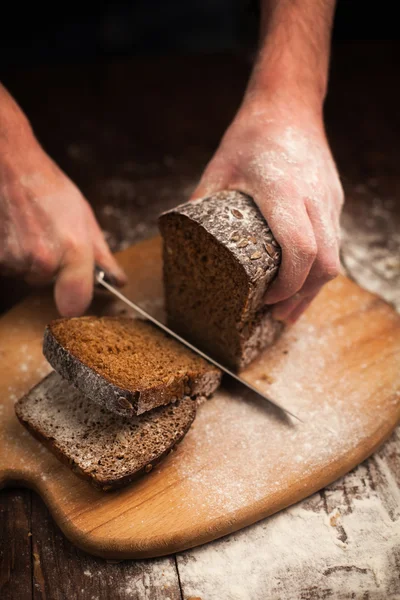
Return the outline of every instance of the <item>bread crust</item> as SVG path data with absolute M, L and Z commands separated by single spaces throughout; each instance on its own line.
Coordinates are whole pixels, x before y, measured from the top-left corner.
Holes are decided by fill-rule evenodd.
M 200 395 L 210 396 L 219 385 L 221 378 L 220 372 L 210 365 L 210 369 L 200 373 L 188 372 L 183 375 L 176 375 L 170 383 L 152 386 L 147 389 L 133 392 L 117 385 L 73 354 L 63 346 L 54 334 L 53 327 L 55 323 L 65 322 L 69 319 L 58 319 L 50 323 L 45 329 L 43 343 L 43 353 L 53 369 L 93 401 L 110 411 L 121 416 L 132 418 L 159 406 L 166 405 L 187 395 L 194 398 Z M 89 319 L 93 317 L 83 317 L 80 319 Z
M 195 418 L 197 406 L 196 402 L 187 397 L 182 399 L 181 403 L 172 407 L 160 407 L 147 414 L 137 418 L 140 427 L 141 419 L 147 421 L 153 417 L 157 418 L 168 412 L 178 414 L 181 422 L 183 415 L 186 419 L 184 427 L 180 427 L 170 444 L 149 460 L 144 460 L 138 468 L 121 476 L 105 476 L 82 467 L 77 460 L 68 455 L 68 448 L 62 448 L 62 444 L 56 439 L 57 433 L 56 429 L 50 434 L 45 431 L 46 427 L 42 425 L 43 431 L 35 423 L 35 419 L 29 416 L 29 404 L 34 401 L 34 397 L 43 394 L 47 394 L 47 401 L 51 401 L 54 396 L 54 378 L 59 377 L 56 373 L 52 372 L 28 393 L 15 404 L 15 412 L 20 422 L 25 428 L 63 463 L 70 467 L 79 477 L 88 481 L 98 489 L 105 491 L 110 491 L 118 489 L 127 485 L 142 475 L 149 472 L 172 451 L 175 446 L 184 438 Z M 120 417 L 115 417 L 110 413 L 104 413 L 103 419 L 105 424 L 112 419 L 120 419 Z M 76 396 L 77 392 L 71 387 L 71 396 Z M 90 439 L 84 447 L 86 451 L 90 445 Z M 57 413 L 55 413 L 54 427 L 57 423 Z M 60 385 L 65 387 L 65 383 L 59 378 Z M 72 397 L 71 401 L 76 401 L 76 397 Z

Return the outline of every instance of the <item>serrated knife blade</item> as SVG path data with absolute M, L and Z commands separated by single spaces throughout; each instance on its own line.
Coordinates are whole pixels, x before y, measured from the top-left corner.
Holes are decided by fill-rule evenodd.
M 301 418 L 262 392 L 251 384 L 223 365 L 212 358 L 162 323 L 138 305 L 130 300 L 123 294 L 112 284 L 112 280 L 101 267 L 95 266 L 95 282 L 106 289 L 115 296 L 136 312 L 151 322 L 166 333 L 216 367 L 229 376 L 278 409 L 287 415 L 304 424 L 304 422 Z

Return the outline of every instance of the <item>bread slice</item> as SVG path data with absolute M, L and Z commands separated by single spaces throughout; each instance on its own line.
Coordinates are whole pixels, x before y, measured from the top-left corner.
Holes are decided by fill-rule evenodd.
M 281 251 L 267 223 L 250 197 L 235 191 L 219 192 L 213 196 L 184 204 L 161 215 L 159 225 L 163 239 L 164 278 L 166 306 L 169 326 L 227 366 L 239 370 L 257 357 L 260 351 L 272 343 L 282 331 L 282 324 L 272 319 L 270 309 L 264 305 L 263 297 L 277 273 L 281 258 Z
M 144 472 L 148 472 L 184 437 L 195 417 L 196 411 L 196 402 L 188 397 L 183 398 L 175 403 L 155 409 L 132 420 L 112 414 L 102 407 L 95 405 L 54 371 L 24 397 L 16 403 L 15 408 L 18 419 L 32 434 L 42 442 L 63 462 L 69 465 L 76 474 L 88 480 L 97 487 L 105 491 L 122 487 Z
M 43 352 L 52 367 L 64 378 L 69 381 L 90 399 L 117 414 L 128 417 L 139 415 L 158 406 L 165 405 L 185 396 L 195 397 L 211 395 L 219 385 L 221 377 L 220 371 L 149 323 L 141 320 L 117 317 L 83 317 L 53 320 L 47 327 L 44 335 Z

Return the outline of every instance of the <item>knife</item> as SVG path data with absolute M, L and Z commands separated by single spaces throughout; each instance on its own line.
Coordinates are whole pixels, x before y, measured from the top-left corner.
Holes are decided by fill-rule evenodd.
M 166 333 L 184 345 L 207 361 L 215 366 L 223 372 L 249 389 L 263 399 L 273 405 L 281 411 L 302 423 L 305 423 L 302 419 L 265 394 L 248 382 L 206 354 L 159 321 L 142 308 L 130 300 L 125 296 L 115 287 L 113 278 L 106 273 L 101 267 L 95 265 L 95 282 L 106 289 L 135 311 L 161 329 Z

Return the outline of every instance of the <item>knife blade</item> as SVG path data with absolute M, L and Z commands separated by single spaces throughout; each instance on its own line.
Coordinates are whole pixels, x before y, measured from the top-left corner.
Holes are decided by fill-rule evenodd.
M 223 365 L 196 347 L 162 323 L 138 305 L 130 300 L 113 285 L 113 280 L 100 266 L 95 266 L 95 282 L 106 289 L 115 296 L 131 308 L 169 335 L 184 345 L 207 361 L 215 366 L 223 372 L 249 389 L 263 399 L 287 415 L 302 423 L 305 423 L 301 418 L 262 392 L 251 384 Z

